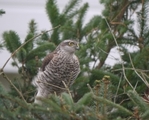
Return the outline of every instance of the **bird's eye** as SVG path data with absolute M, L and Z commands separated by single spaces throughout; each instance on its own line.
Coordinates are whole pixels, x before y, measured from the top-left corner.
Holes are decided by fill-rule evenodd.
M 69 42 L 69 44 L 68 42 L 69 46 L 73 46 L 74 44 L 74 42 Z

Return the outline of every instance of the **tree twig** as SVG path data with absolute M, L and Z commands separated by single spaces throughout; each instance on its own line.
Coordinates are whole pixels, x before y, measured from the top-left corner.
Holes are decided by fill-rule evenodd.
M 124 77 L 132 89 L 134 89 L 134 88 L 131 84 L 127 78 L 125 71 L 124 63 L 123 63 L 120 53 L 119 54 L 122 62 L 121 63 L 124 76 Z M 115 37 L 109 24 L 106 18 L 105 19 L 106 23 L 114 39 L 115 43 L 118 48 L 120 48 L 117 41 Z
M 141 72 L 149 72 L 149 70 L 144 70 L 135 68 L 136 71 Z M 121 71 L 123 69 L 119 68 L 121 69 L 116 69 L 112 70 L 112 72 Z M 125 68 L 125 70 L 134 70 L 134 68 Z
M 132 60 L 130 55 L 129 53 L 129 58 L 132 66 L 134 70 L 134 71 L 138 76 L 146 85 L 148 87 L 149 87 L 149 83 L 144 79 L 143 79 L 139 73 L 137 72 L 135 68 Z
M 4 72 L 4 69 L 7 64 L 12 57 L 25 45 L 29 42 L 42 35 L 43 34 L 51 31 L 58 28 L 59 27 L 61 26 L 59 25 L 55 27 L 54 28 L 41 33 L 33 37 L 27 41 L 23 43 L 20 47 L 15 50 L 7 60 L 3 66 L 0 70 L 0 75 L 4 75 L 2 76 L 11 84 L 9 85 L 13 85 L 12 86 L 18 93 L 25 103 L 27 103 L 22 94 L 19 90 L 12 82 L 9 78 Z
M 73 99 L 70 91 L 68 87 L 64 81 L 61 82 L 64 84 L 64 85 L 70 96 L 72 101 L 73 101 Z
M 27 103 L 22 94 L 19 90 L 19 89 L 16 88 L 16 87 L 12 82 L 7 76 L 4 72 L 2 74 L 5 79 L 11 84 L 9 85 L 13 85 L 12 86 L 18 93 L 25 103 Z
M 14 51 L 5 63 L 1 69 L 2 70 L 3 70 L 9 61 L 21 48 L 29 42 L 42 35 L 43 34 L 44 34 L 51 31 L 60 27 L 60 25 L 59 25 L 55 27 L 54 28 L 41 33 L 33 37 L 27 41 L 25 42 L 18 48 Z
M 122 76 L 121 74 L 120 80 L 118 84 L 118 85 L 114 98 L 114 103 L 116 103 L 116 97 L 118 93 L 118 91 L 120 87 L 120 85 L 122 81 Z

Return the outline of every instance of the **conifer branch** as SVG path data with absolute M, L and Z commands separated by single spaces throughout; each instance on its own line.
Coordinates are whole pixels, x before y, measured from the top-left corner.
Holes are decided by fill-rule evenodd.
M 13 85 L 12 86 L 18 93 L 25 103 L 27 103 L 22 94 L 19 90 L 19 89 L 16 88 L 16 87 L 8 77 L 3 71 L 2 73 L 3 77 L 11 84 L 9 85 Z
M 118 91 L 120 87 L 120 85 L 122 81 L 122 74 L 120 80 L 121 81 L 119 81 L 116 92 L 114 96 L 114 103 L 116 103 L 116 97 L 118 93 Z
M 0 70 L 0 75 L 4 75 L 3 76 L 10 84 L 10 86 L 11 84 L 13 88 L 17 91 L 20 96 L 24 101 L 26 104 L 26 101 L 23 96 L 21 92 L 19 90 L 12 82 L 9 78 L 4 72 L 4 69 L 7 64 L 12 57 L 25 45 L 29 42 L 40 36 L 45 33 L 49 32 L 60 27 L 60 25 L 57 26 L 52 29 L 45 31 L 44 32 L 39 34 L 32 38 L 23 43 L 20 47 L 15 50 L 7 60 L 3 66 Z
M 129 0 L 125 0 L 122 4 L 123 7 L 120 7 L 121 9 L 119 13 L 112 19 L 112 22 L 117 21 L 120 23 L 117 24 L 122 23 L 118 21 L 122 20 L 120 19 L 122 19 L 122 17 L 127 9 L 128 5 L 129 7 L 130 1 Z
M 130 90 L 131 91 L 127 91 L 129 92 L 127 93 L 131 100 L 140 108 L 142 112 L 144 112 L 148 110 L 148 106 L 147 105 L 143 100 L 137 93 L 137 92 Z
M 23 43 L 21 46 L 14 51 L 5 63 L 1 69 L 2 70 L 3 70 L 9 61 L 21 48 L 29 42 L 40 36 L 45 33 L 52 31 L 55 29 L 59 28 L 61 26 L 59 25 L 57 26 L 52 29 L 45 31 L 44 32 L 37 35 Z
M 132 89 L 134 89 L 134 88 L 130 82 L 129 81 L 126 75 L 125 70 L 124 64 L 123 61 L 121 63 L 124 76 L 124 77 Z M 117 47 L 120 48 L 120 46 L 119 46 L 115 36 L 113 33 L 111 28 L 106 18 L 105 19 L 105 20 L 110 31 L 113 37 L 114 41 L 115 42 Z M 122 58 L 120 54 L 120 51 L 119 54 L 122 61 Z
M 63 11 L 64 12 L 62 13 L 67 15 L 70 11 L 71 13 L 76 6 L 77 6 L 80 1 L 81 0 L 70 0 L 69 2 L 65 7 Z
M 132 66 L 134 70 L 134 71 L 141 80 L 145 83 L 147 87 L 149 87 L 149 83 L 144 79 L 143 79 L 139 73 L 137 72 L 135 68 L 132 60 L 130 55 L 129 53 L 129 58 Z
M 64 85 L 69 94 L 72 101 L 73 101 L 71 93 L 68 87 L 64 81 L 61 82 L 64 84 Z
M 91 93 L 94 93 L 90 85 L 88 83 L 87 86 L 89 89 Z
M 96 99 L 94 100 L 99 101 L 105 104 L 110 105 L 116 108 L 117 108 L 125 113 L 129 115 L 133 115 L 133 113 L 127 109 L 122 106 L 118 104 L 116 104 L 113 102 L 106 99 L 105 98 L 94 95 L 93 94 L 93 99 Z
M 6 13 L 3 9 L 0 9 L 0 16 Z
M 136 69 L 132 68 L 126 68 L 125 66 L 125 70 L 136 70 L 138 72 L 149 72 L 149 70 L 145 70 L 134 68 Z M 122 70 L 121 67 L 120 69 L 115 69 L 111 71 L 114 72 Z

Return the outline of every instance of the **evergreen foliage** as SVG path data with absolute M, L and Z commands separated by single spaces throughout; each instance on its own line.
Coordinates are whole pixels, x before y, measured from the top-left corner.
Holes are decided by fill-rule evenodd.
M 2 36 L 3 42 L 2 40 L 3 45 L 12 55 L 13 60 L 12 65 L 18 68 L 18 73 L 21 77 L 16 77 L 14 81 L 8 78 L 4 71 L 4 67 L 0 71 L 0 75 L 3 75 L 11 85 L 11 89 L 9 92 L 5 92 L 3 86 L 0 86 L 0 118 L 4 120 L 10 119 L 13 120 L 35 120 L 39 119 L 48 120 L 50 119 L 55 120 L 125 120 L 147 120 L 149 117 L 149 89 L 148 64 L 149 60 L 148 53 L 149 49 L 148 44 L 149 26 L 148 21 L 149 13 L 148 9 L 149 3 L 147 0 L 142 1 L 138 0 L 133 1 L 127 0 L 100 0 L 100 3 L 104 5 L 104 9 L 102 12 L 102 16 L 97 15 L 92 17 L 88 23 L 84 24 L 85 15 L 89 7 L 89 3 L 84 3 L 81 7 L 79 4 L 81 0 L 70 0 L 66 5 L 62 11 L 60 11 L 56 0 L 47 0 L 45 7 L 48 18 L 53 28 L 60 25 L 60 27 L 58 27 L 49 32 L 43 31 L 40 33 L 37 32 L 37 25 L 34 19 L 29 22 L 29 29 L 23 42 L 17 33 L 12 30 L 4 32 Z M 77 39 L 80 43 L 80 50 L 76 53 L 79 58 L 81 67 L 81 73 L 72 86 L 68 91 L 60 96 L 50 95 L 48 99 L 40 99 L 44 102 L 42 106 L 33 104 L 35 89 L 31 84 L 32 80 L 37 73 L 38 68 L 41 66 L 41 62 L 46 54 L 54 50 L 57 45 L 64 39 Z M 104 63 L 110 57 L 110 53 L 113 48 L 118 48 L 121 61 L 113 66 L 109 66 Z M 138 49 L 134 51 L 128 50 L 131 46 Z M 138 17 L 134 20 L 135 15 Z
M 0 16 L 6 13 L 5 12 L 3 9 L 0 9 Z

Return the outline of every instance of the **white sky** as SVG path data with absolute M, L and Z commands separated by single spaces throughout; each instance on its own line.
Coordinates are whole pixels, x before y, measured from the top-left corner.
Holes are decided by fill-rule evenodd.
M 50 23 L 46 14 L 45 10 L 45 6 L 46 0 L 0 0 L 0 9 L 3 9 L 7 13 L 1 16 L 0 17 L 0 42 L 2 39 L 2 33 L 5 31 L 12 30 L 16 31 L 21 38 L 22 39 L 24 39 L 27 33 L 28 28 L 28 24 L 32 18 L 33 19 L 36 21 L 38 28 L 39 31 L 47 29 L 46 30 L 52 29 L 51 28 Z M 100 5 L 99 0 L 82 0 L 84 4 L 84 2 L 88 2 L 90 7 L 86 15 L 86 17 L 85 22 L 89 21 L 94 15 L 101 15 L 101 14 L 103 7 L 104 6 Z M 6 50 L 0 50 L 0 69 L 6 61 L 10 56 L 10 52 L 9 54 Z M 11 66 L 11 61 L 9 61 L 5 68 L 5 71 L 9 72 L 11 71 L 16 72 L 17 70 L 17 69 Z M 68 0 L 57 0 L 59 6 L 61 10 L 62 10 L 65 5 L 67 4 Z M 114 60 L 110 59 L 112 60 L 107 61 L 108 64 L 114 64 Z M 119 55 L 118 54 L 113 54 L 116 59 Z M 115 51 L 113 52 L 115 53 Z

